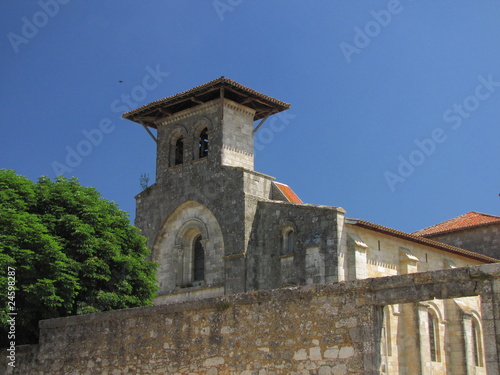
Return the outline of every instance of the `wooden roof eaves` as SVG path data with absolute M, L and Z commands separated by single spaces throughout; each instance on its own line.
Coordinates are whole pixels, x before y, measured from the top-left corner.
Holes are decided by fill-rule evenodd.
M 233 92 L 236 95 L 246 98 L 240 102 L 251 103 L 256 103 L 255 107 L 256 113 L 256 120 L 265 116 L 268 111 L 274 108 L 279 108 L 278 112 L 288 109 L 290 106 L 289 104 L 270 97 L 248 88 L 226 78 L 222 77 L 221 78 L 178 94 L 159 100 L 123 114 L 122 117 L 137 122 L 142 120 L 157 109 L 160 108 L 164 109 L 170 105 L 180 105 L 189 100 L 194 101 L 195 105 L 200 104 L 199 102 L 206 103 L 200 97 L 205 96 L 215 91 Z M 209 99 L 212 100 L 217 98 L 215 97 Z M 223 97 L 226 97 L 226 92 Z

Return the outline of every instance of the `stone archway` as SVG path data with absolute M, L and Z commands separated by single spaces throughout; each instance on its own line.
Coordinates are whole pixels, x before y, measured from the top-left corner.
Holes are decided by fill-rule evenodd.
M 221 228 L 215 216 L 206 206 L 194 201 L 186 201 L 174 210 L 164 223 L 156 239 L 153 249 L 153 260 L 160 264 L 157 275 L 159 286 L 159 295 L 171 293 L 179 289 L 194 286 L 189 283 L 190 252 L 194 241 L 197 236 L 201 236 L 204 250 L 205 273 L 203 283 L 197 283 L 197 286 L 211 287 L 224 285 L 224 243 Z

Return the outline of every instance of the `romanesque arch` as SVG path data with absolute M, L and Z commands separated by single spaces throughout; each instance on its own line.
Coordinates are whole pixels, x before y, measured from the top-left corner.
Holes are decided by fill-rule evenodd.
M 185 146 L 187 139 L 187 131 L 185 127 L 181 125 L 177 125 L 170 133 L 168 143 L 169 147 L 168 156 L 168 162 L 170 167 L 183 164 L 186 160 L 185 159 Z
M 194 131 L 194 135 L 193 150 L 194 159 L 201 159 L 208 156 L 209 148 L 210 136 L 212 128 L 211 121 L 206 117 L 202 117 L 195 122 L 193 127 Z
M 153 249 L 153 259 L 160 264 L 157 275 L 159 287 L 159 295 L 170 293 L 178 289 L 201 287 L 207 287 L 222 286 L 224 282 L 224 243 L 220 226 L 215 216 L 206 206 L 194 201 L 187 201 L 175 209 L 165 221 L 156 239 Z

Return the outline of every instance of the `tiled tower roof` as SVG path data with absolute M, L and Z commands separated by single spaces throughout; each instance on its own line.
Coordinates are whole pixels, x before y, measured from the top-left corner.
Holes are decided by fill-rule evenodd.
M 177 94 L 152 102 L 141 107 L 123 114 L 122 117 L 131 121 L 138 122 L 150 127 L 157 128 L 153 121 L 160 117 L 170 116 L 178 112 L 188 109 L 215 99 L 223 97 L 256 110 L 254 120 L 258 120 L 263 118 L 270 114 L 278 113 L 289 108 L 290 104 L 281 101 L 256 91 L 227 78 L 222 77 Z

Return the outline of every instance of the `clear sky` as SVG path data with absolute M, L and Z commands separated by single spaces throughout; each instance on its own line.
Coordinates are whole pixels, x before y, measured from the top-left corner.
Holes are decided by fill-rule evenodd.
M 13 169 L 35 181 L 41 175 L 55 176 L 57 172 L 78 177 L 82 184 L 92 186 L 133 216 L 141 173 L 147 173 L 153 183 L 155 172 L 155 144 L 140 125 L 121 119 L 121 113 L 223 76 L 292 105 L 279 119 L 267 122 L 256 136 L 256 170 L 291 186 L 304 202 L 344 207 L 348 216 L 411 232 L 473 210 L 500 216 L 500 1 L 405 0 L 375 1 L 232 0 L 178 1 L 169 0 L 117 1 L 42 0 L 38 1 L 3 1 L 0 6 L 1 110 L 0 168 Z

